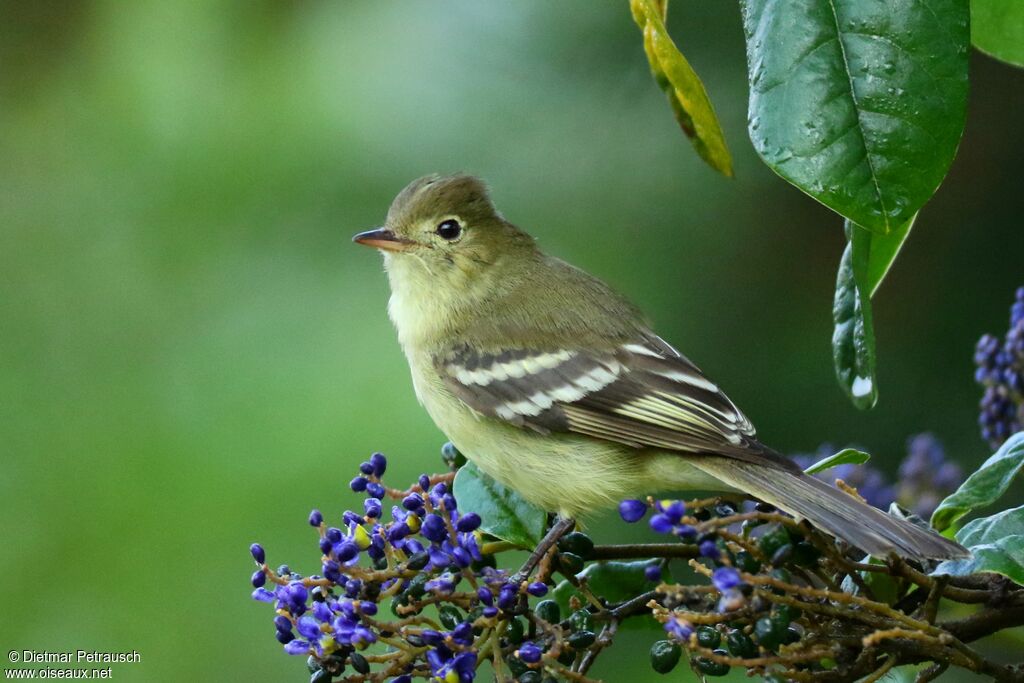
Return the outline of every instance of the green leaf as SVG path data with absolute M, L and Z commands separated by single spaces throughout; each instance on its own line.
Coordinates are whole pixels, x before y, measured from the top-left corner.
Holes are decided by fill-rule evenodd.
M 664 23 L 664 13 L 667 7 L 667 0 L 659 3 L 654 0 L 631 0 L 630 4 L 634 19 L 643 32 L 644 48 L 655 80 L 667 96 L 676 119 L 700 156 L 711 166 L 728 177 L 733 177 L 732 160 L 725 141 L 723 132 L 702 82 L 670 37 Z
M 933 194 L 952 162 L 964 125 L 967 101 L 969 32 L 967 0 L 890 0 L 882 3 L 875 0 L 742 0 L 750 90 L 748 128 L 752 142 L 765 163 L 786 180 L 850 220 L 874 232 L 887 233 L 906 223 Z
M 652 559 L 628 562 L 622 561 L 607 561 L 590 564 L 578 575 L 578 579 L 586 579 L 591 592 L 611 603 L 621 602 L 654 588 L 657 584 L 646 580 L 645 569 L 651 566 L 659 566 L 660 560 Z M 587 601 L 568 580 L 562 580 L 552 593 L 552 599 L 556 600 L 562 610 L 563 615 L 570 613 L 569 602 L 571 597 L 576 596 L 584 605 Z M 664 579 L 668 580 L 667 574 L 663 569 Z
M 460 510 L 476 512 L 482 519 L 481 530 L 498 538 L 515 544 L 525 549 L 533 549 L 544 535 L 547 519 L 546 512 L 528 502 L 513 490 L 499 483 L 470 462 L 459 469 L 453 485 Z
M 932 526 L 941 532 L 954 526 L 958 520 L 973 510 L 989 505 L 1003 495 L 1019 472 L 1024 468 L 1024 432 L 1019 432 L 1011 437 L 977 470 L 970 475 L 958 490 L 941 502 L 932 515 L 931 522 Z
M 875 362 L 875 347 L 870 297 L 864 293 L 868 291 L 863 284 L 867 277 L 867 263 L 870 250 L 871 233 L 847 221 L 846 227 L 848 242 L 839 267 L 833 310 L 833 320 L 834 326 L 832 344 L 834 367 L 840 384 L 857 408 L 870 409 L 876 404 L 878 395 Z
M 865 236 L 868 251 L 864 287 L 870 296 L 874 296 L 900 251 L 915 221 L 916 214 L 888 234 L 869 233 Z
M 971 0 L 970 6 L 971 28 L 971 40 L 976 48 L 996 58 L 1008 63 L 1024 67 L 1024 4 L 1018 0 Z
M 867 462 L 870 458 L 869 454 L 852 448 L 848 448 L 820 460 L 804 470 L 805 474 L 814 474 L 819 473 L 843 464 L 862 464 Z
M 960 576 L 982 572 L 994 572 L 1005 576 L 1024 586 L 1024 506 L 1000 512 L 988 517 L 971 521 L 956 534 L 956 539 L 971 551 L 973 557 L 957 560 L 948 560 L 940 564 L 932 573 Z

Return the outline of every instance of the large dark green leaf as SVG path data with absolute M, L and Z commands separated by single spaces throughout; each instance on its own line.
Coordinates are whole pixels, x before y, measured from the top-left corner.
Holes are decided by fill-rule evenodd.
M 963 129 L 967 102 L 968 0 L 742 0 L 750 87 L 749 134 L 760 156 L 779 175 L 850 220 L 874 232 L 887 233 L 906 223 L 931 196 L 949 169 Z
M 864 287 L 870 296 L 874 296 L 900 251 L 911 229 L 916 218 L 916 214 L 910 220 L 898 226 L 888 234 L 868 233 L 864 236 L 868 253 L 866 259 L 866 270 L 864 278 Z
M 848 244 L 843 254 L 839 268 L 833 310 L 833 320 L 834 326 L 832 344 L 834 367 L 841 386 L 858 409 L 869 409 L 875 405 L 878 396 L 875 366 L 875 347 L 870 297 L 864 284 L 866 280 L 871 233 L 847 222 Z
M 700 156 L 711 166 L 727 176 L 733 176 L 732 161 L 720 125 L 702 82 L 670 37 L 664 23 L 664 13 L 667 8 L 667 0 L 631 0 L 630 5 L 634 19 L 643 32 L 645 51 L 655 80 L 667 96 L 676 119 Z
M 945 561 L 934 570 L 933 574 L 965 575 L 981 572 L 994 572 L 1008 577 L 1019 584 L 1024 584 L 1024 506 L 1000 512 L 989 517 L 971 521 L 956 534 L 956 539 L 971 551 L 972 557 L 966 559 Z
M 454 482 L 454 491 L 460 510 L 476 512 L 483 520 L 480 530 L 528 550 L 535 547 L 543 535 L 547 519 L 546 512 L 529 503 L 513 490 L 497 482 L 470 462 L 459 469 Z
M 931 518 L 932 526 L 941 531 L 954 527 L 957 521 L 973 510 L 992 504 L 1006 491 L 1014 479 L 1024 467 L 1024 432 L 1019 432 L 1008 439 L 996 453 L 983 463 L 981 467 L 970 475 L 958 489 L 939 504 Z
M 1024 66 L 1024 3 L 1019 0 L 971 0 L 970 6 L 971 26 L 971 39 L 975 47 L 1000 60 L 1019 66 Z

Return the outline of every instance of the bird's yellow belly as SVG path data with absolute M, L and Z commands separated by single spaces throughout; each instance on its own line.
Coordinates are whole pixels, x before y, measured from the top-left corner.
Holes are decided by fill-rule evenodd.
M 683 454 L 633 448 L 616 443 L 573 434 L 541 434 L 530 429 L 519 428 L 474 412 L 452 394 L 430 373 L 417 371 L 417 364 L 412 362 L 414 383 L 417 395 L 435 423 L 462 453 L 493 478 L 517 491 L 531 502 L 546 510 L 573 518 L 615 508 L 620 500 L 664 491 L 693 489 L 724 490 L 722 484 L 691 465 Z

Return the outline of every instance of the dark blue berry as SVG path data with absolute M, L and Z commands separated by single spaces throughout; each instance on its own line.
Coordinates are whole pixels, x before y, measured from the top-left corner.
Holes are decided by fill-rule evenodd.
M 541 649 L 533 643 L 528 641 L 521 644 L 517 651 L 518 656 L 523 662 L 530 663 L 536 663 L 541 659 L 542 653 Z
M 461 532 L 471 532 L 476 530 L 481 524 L 481 519 L 479 515 L 471 512 L 464 515 L 459 518 L 456 524 L 457 530 Z
M 619 513 L 623 520 L 629 523 L 633 523 L 638 521 L 643 518 L 647 511 L 648 507 L 646 503 L 642 501 L 633 499 L 621 501 L 619 505 Z
M 262 546 L 257 543 L 253 543 L 250 547 L 250 551 L 252 556 L 257 563 L 261 564 L 265 564 L 265 552 Z
M 447 530 L 444 521 L 439 515 L 431 513 L 426 516 L 422 524 L 420 533 L 429 540 L 436 542 L 441 542 L 447 535 Z

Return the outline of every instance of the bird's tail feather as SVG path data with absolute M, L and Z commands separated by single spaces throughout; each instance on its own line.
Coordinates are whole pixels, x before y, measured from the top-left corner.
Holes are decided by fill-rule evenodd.
M 906 521 L 887 514 L 848 494 L 803 473 L 719 457 L 698 457 L 691 461 L 693 465 L 738 490 L 749 494 L 800 518 L 876 557 L 884 558 L 893 553 L 903 558 L 919 560 L 930 559 L 947 559 L 969 556 L 969 552 L 956 542 Z

